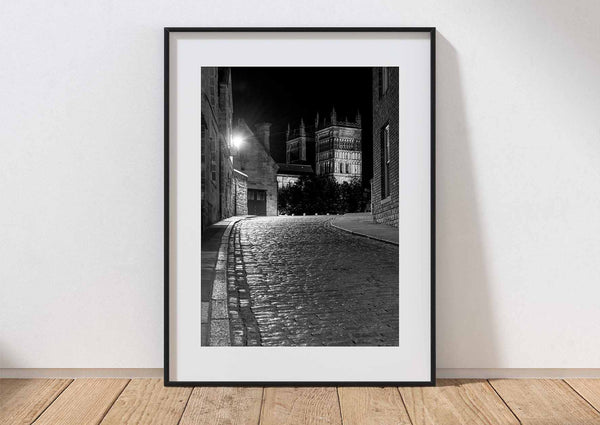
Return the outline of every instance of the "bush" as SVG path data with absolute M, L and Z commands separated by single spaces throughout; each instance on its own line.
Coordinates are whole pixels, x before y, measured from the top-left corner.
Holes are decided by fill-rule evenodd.
M 331 177 L 310 175 L 312 176 L 301 176 L 295 184 L 280 189 L 278 196 L 278 208 L 280 214 L 310 215 L 319 214 L 338 214 L 364 211 L 367 201 L 363 193 L 363 189 L 360 180 L 356 179 L 349 183 L 345 182 L 341 184 Z

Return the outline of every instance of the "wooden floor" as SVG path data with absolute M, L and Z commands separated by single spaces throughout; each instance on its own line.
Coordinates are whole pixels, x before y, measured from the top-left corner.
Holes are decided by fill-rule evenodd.
M 330 388 L 164 388 L 160 379 L 1 379 L 0 384 L 0 424 L 77 425 L 103 424 L 208 425 L 299 425 L 303 424 L 364 425 L 482 424 L 499 425 L 511 424 L 552 425 L 600 425 L 600 379 L 541 380 L 537 379 L 505 380 L 439 380 L 436 388 Z

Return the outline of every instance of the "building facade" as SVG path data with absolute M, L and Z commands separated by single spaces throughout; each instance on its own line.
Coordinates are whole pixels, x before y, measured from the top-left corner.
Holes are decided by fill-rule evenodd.
M 234 169 L 234 196 L 235 202 L 234 215 L 247 215 L 248 213 L 247 195 L 248 183 L 248 176 L 240 171 Z
M 333 177 L 339 183 L 350 182 L 356 179 L 360 180 L 362 176 L 361 116 L 358 112 L 354 122 L 338 120 L 335 109 L 333 109 L 329 118 L 320 122 L 318 115 L 315 121 L 315 171 L 317 175 Z
M 277 181 L 278 189 L 284 188 L 294 184 L 299 181 L 301 176 L 309 176 L 314 174 L 312 166 L 305 164 L 278 164 Z
M 202 67 L 201 72 L 201 203 L 201 217 L 202 229 L 209 225 L 234 214 L 233 165 L 231 154 L 231 144 L 233 113 L 232 86 L 230 68 L 212 67 Z
M 299 128 L 291 130 L 289 124 L 286 134 L 286 164 L 305 164 L 314 165 L 314 134 L 310 134 L 305 127 L 304 120 L 301 119 Z
M 388 68 L 373 68 L 372 80 L 373 84 L 373 176 L 371 188 L 371 208 L 374 221 L 398 227 L 399 217 L 399 70 L 396 66 Z
M 247 214 L 254 215 L 277 215 L 277 176 L 278 166 L 270 154 L 270 123 L 263 123 L 256 125 L 255 131 L 251 130 L 244 120 L 239 120 L 236 126 L 236 132 L 243 140 L 242 144 L 234 150 L 234 163 L 235 169 L 247 176 L 247 190 L 246 194 L 247 202 Z

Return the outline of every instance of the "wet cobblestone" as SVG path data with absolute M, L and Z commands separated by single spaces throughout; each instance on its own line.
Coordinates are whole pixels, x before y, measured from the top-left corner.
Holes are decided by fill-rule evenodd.
M 238 222 L 231 233 L 228 251 L 228 306 L 233 345 L 298 346 L 397 346 L 399 342 L 398 303 L 399 284 L 398 247 L 349 234 L 329 226 L 330 216 L 306 217 L 258 217 Z

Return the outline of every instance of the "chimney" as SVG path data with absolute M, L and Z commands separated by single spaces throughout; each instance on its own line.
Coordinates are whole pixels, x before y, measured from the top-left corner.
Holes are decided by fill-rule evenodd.
M 258 139 L 262 144 L 265 148 L 266 152 L 270 154 L 270 129 L 271 123 L 265 123 L 260 123 L 256 124 L 256 134 Z

